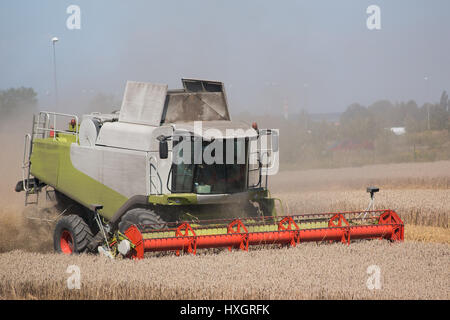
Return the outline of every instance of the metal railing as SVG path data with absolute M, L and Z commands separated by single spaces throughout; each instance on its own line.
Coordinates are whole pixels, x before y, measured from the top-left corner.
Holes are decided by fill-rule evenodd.
M 38 120 L 33 127 L 33 136 L 39 134 L 43 137 L 48 137 L 52 131 L 54 133 L 53 138 L 55 141 L 57 137 L 57 133 L 62 133 L 75 135 L 75 142 L 78 143 L 79 141 L 79 120 L 78 116 L 70 114 L 51 112 L 45 111 L 41 111 L 38 116 Z M 57 118 L 68 118 L 75 120 L 75 124 L 74 131 L 57 129 Z M 54 127 L 50 127 L 52 123 Z
M 158 161 L 156 157 L 152 156 L 148 157 L 149 165 L 149 194 L 155 194 L 159 195 L 163 193 L 163 189 L 162 182 L 161 178 L 157 169 L 158 167 Z M 158 189 L 158 181 L 159 183 L 159 192 Z M 153 159 L 154 163 L 153 165 L 152 161 Z M 156 182 L 153 180 L 156 179 Z

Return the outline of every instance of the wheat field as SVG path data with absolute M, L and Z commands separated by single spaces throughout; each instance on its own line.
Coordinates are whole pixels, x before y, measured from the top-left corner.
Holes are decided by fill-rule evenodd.
M 410 163 L 377 165 L 353 168 L 325 169 L 283 172 L 269 178 L 272 194 L 282 200 L 284 210 L 290 214 L 297 213 L 328 212 L 365 210 L 369 202 L 369 196 L 366 192 L 366 186 L 376 186 L 380 188 L 380 192 L 375 195 L 375 209 L 393 209 L 399 214 L 405 223 L 424 226 L 440 227 L 448 230 L 450 219 L 450 160 L 428 163 Z
M 24 218 L 42 215 L 55 216 L 51 204 L 41 203 L 41 208 L 23 207 L 21 196 L 11 192 L 10 186 L 1 186 L 0 231 L 0 299 L 269 299 L 448 299 L 450 295 L 450 230 L 449 226 L 450 190 L 448 186 L 450 162 L 374 166 L 362 168 L 355 168 L 285 172 L 269 179 L 273 196 L 281 199 L 286 213 L 330 212 L 366 209 L 369 198 L 364 187 L 375 184 L 382 189 L 376 196 L 376 207 L 396 210 L 405 222 L 405 242 L 392 244 L 386 241 L 353 242 L 350 246 L 338 244 L 303 244 L 295 248 L 250 248 L 248 252 L 217 250 L 202 250 L 198 256 L 176 256 L 172 254 L 152 255 L 142 261 L 110 260 L 94 255 L 64 256 L 52 253 L 52 223 Z M 81 272 L 81 290 L 68 290 L 66 269 L 69 265 L 78 265 Z M 367 269 L 371 265 L 378 265 L 381 271 L 382 287 L 378 290 L 369 290 L 365 284 L 368 278 Z
M 379 186 L 383 189 L 433 189 L 437 190 L 446 189 L 450 189 L 450 161 L 438 161 L 434 162 L 414 163 L 381 164 L 358 167 L 330 169 L 320 169 L 296 171 L 280 171 L 274 176 L 269 177 L 271 189 L 283 192 L 291 191 L 294 186 L 296 191 L 347 190 L 361 190 L 370 185 L 375 185 Z
M 450 189 L 382 189 L 375 195 L 375 205 L 376 209 L 393 209 L 399 214 L 405 223 L 410 224 L 448 228 L 450 215 Z M 285 205 L 285 210 L 291 213 L 337 212 L 338 211 L 353 211 L 364 210 L 368 207 L 369 195 L 363 190 L 346 190 L 344 191 L 315 191 L 275 193 L 274 196 L 279 197 Z
M 355 243 L 350 246 L 339 244 L 305 244 L 295 248 L 261 249 L 252 249 L 248 252 L 231 252 L 225 251 L 196 255 L 150 257 L 140 261 L 120 260 L 112 261 L 107 258 L 92 255 L 70 256 L 13 251 L 0 255 L 0 294 L 3 298 L 50 299 L 189 299 L 197 300 L 212 299 L 450 299 L 450 250 L 448 245 L 407 242 L 394 244 L 379 240 Z M 81 286 L 79 290 L 68 290 L 67 281 L 69 274 L 65 272 L 70 264 L 80 267 Z M 372 290 L 367 288 L 368 275 L 367 268 L 373 264 L 380 268 L 381 288 Z

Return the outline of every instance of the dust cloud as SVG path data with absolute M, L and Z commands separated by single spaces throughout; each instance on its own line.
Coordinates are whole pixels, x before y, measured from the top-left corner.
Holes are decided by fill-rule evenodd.
M 55 213 L 53 202 L 45 201 L 45 195 L 41 194 L 39 206 L 24 206 L 24 192 L 18 193 L 14 191 L 16 183 L 22 179 L 22 167 L 24 144 L 24 135 L 30 132 L 32 123 L 32 115 L 27 113 L 22 115 L 14 114 L 1 117 L 0 122 L 0 144 L 1 148 L 0 159 L 0 252 L 4 252 L 19 249 L 30 251 L 47 252 L 51 250 L 52 246 L 52 227 L 50 222 L 41 221 L 33 218 L 52 217 Z

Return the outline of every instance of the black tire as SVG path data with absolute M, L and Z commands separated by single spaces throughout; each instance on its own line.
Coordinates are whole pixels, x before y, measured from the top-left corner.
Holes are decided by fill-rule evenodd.
M 152 225 L 151 228 L 156 229 L 162 229 L 166 227 L 166 221 L 165 221 L 151 209 L 136 208 L 128 211 L 122 216 L 118 226 L 120 232 L 124 233 L 130 226 L 135 225 L 137 226 L 142 225 Z
M 97 234 L 99 230 L 98 226 L 91 211 L 75 201 L 68 197 L 64 194 L 56 190 L 55 189 L 55 193 L 56 209 L 58 210 L 66 216 L 72 215 L 76 215 L 82 218 L 87 225 L 88 225 L 90 229 L 92 234 Z
M 53 239 L 54 243 L 54 250 L 59 253 L 73 254 L 77 254 L 88 251 L 87 246 L 93 238 L 93 235 L 91 230 L 84 220 L 79 215 L 68 215 L 62 217 L 57 223 L 55 227 Z

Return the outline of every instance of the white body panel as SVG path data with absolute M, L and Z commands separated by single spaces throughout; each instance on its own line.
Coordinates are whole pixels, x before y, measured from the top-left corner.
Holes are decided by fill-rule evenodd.
M 160 126 L 168 87 L 169 86 L 158 84 L 130 81 L 127 82 L 119 117 L 119 121 L 122 122 L 155 126 Z
M 245 123 L 241 122 L 236 122 L 225 120 L 221 120 L 217 121 L 200 121 L 180 122 L 172 124 L 176 133 L 189 132 L 193 132 L 197 135 L 202 136 L 206 140 L 210 140 L 211 137 L 210 134 L 214 135 L 217 133 L 222 138 L 242 138 L 246 137 L 253 138 L 257 138 L 258 134 L 251 126 Z M 197 132 L 197 131 L 201 124 L 201 132 Z
M 107 146 L 126 149 L 146 151 L 158 151 L 159 143 L 154 135 L 154 131 L 157 129 L 161 130 L 162 127 L 154 127 L 150 126 L 117 122 L 107 122 L 103 124 L 96 142 L 97 145 Z
M 78 170 L 108 187 L 129 198 L 135 195 L 147 195 L 149 180 L 145 172 L 149 172 L 146 152 L 125 150 L 107 147 L 94 147 L 80 146 L 76 144 L 72 144 L 70 153 L 72 165 Z

